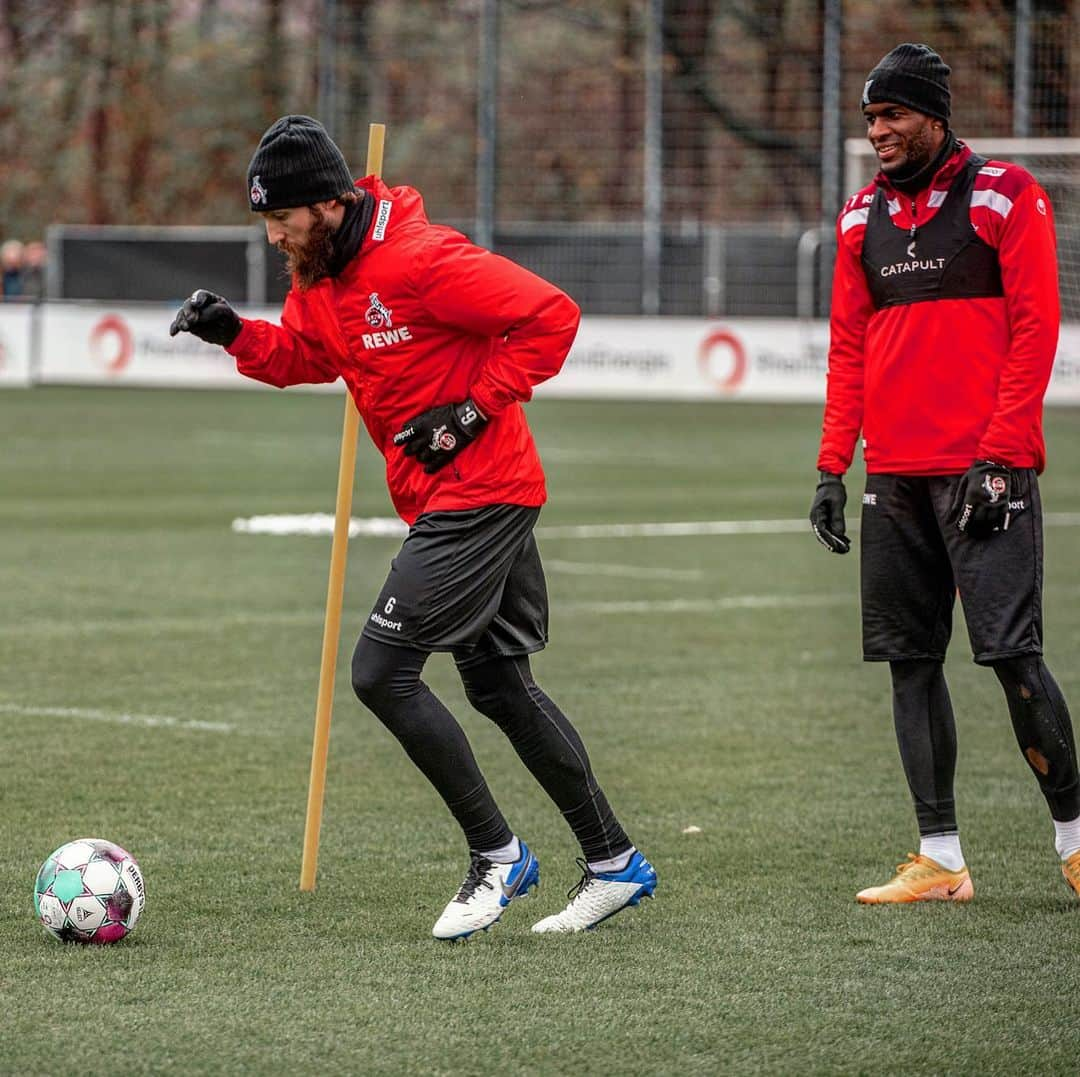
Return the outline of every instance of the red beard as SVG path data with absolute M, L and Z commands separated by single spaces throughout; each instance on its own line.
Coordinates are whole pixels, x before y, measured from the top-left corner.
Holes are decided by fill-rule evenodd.
M 299 290 L 305 290 L 329 275 L 334 253 L 333 237 L 334 231 L 320 208 L 314 206 L 310 208 L 314 219 L 307 240 L 301 245 L 292 244 L 284 240 L 276 245 L 287 257 L 287 271 L 295 277 Z

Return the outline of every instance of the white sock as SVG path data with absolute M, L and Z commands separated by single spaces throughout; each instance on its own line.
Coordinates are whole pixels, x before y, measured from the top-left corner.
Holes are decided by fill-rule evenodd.
M 1055 848 L 1063 861 L 1080 851 L 1080 815 L 1076 819 L 1066 822 L 1061 822 L 1054 820 L 1055 834 Z
M 958 832 L 925 836 L 920 837 L 920 855 L 924 855 L 932 859 L 946 869 L 952 871 L 957 871 L 964 867 L 965 863 L 962 852 Z
M 477 853 L 493 863 L 514 863 L 521 857 L 521 850 L 519 840 L 514 836 L 509 843 L 493 850 L 477 850 Z
M 625 870 L 637 849 L 632 845 L 627 852 L 616 857 L 605 860 L 588 862 L 588 868 L 594 874 L 613 872 L 617 873 Z

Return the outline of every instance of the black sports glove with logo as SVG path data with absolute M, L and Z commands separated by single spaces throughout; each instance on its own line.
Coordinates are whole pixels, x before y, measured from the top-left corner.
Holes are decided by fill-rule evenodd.
M 488 422 L 470 398 L 460 403 L 440 406 L 428 410 L 409 420 L 393 439 L 395 445 L 404 447 L 406 455 L 415 457 L 424 467 L 426 473 L 433 474 L 452 460 L 474 440 Z
M 1012 486 L 1012 476 L 1009 468 L 987 460 L 977 460 L 960 479 L 950 511 L 950 518 L 955 520 L 955 525 L 958 531 L 975 539 L 985 538 L 997 531 L 1007 530 L 1010 522 L 1010 498 Z
M 198 289 L 182 306 L 170 326 L 170 336 L 186 331 L 209 343 L 228 347 L 241 331 L 241 320 L 225 299 L 204 289 Z
M 847 497 L 841 475 L 821 471 L 819 475 L 819 481 L 811 507 L 809 517 L 815 536 L 831 552 L 842 554 L 849 552 L 851 543 L 846 534 L 846 525 L 843 511 Z

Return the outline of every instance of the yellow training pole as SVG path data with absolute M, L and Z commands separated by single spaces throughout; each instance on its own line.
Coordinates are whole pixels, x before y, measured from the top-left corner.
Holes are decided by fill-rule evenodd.
M 344 587 L 359 418 L 359 414 L 351 394 L 347 390 L 338 477 L 337 496 L 324 629 L 304 839 L 300 886 L 301 891 L 314 891 L 325 786 L 331 716 Z M 386 125 L 373 123 L 369 125 L 366 175 L 381 176 Z

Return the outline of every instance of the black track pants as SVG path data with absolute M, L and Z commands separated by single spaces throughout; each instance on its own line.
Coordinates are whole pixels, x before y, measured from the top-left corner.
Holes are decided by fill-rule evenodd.
M 429 653 L 411 648 L 388 645 L 362 635 L 353 656 L 353 686 L 358 697 L 387 726 L 442 797 L 463 830 L 470 849 L 488 850 L 510 842 L 513 833 L 494 801 L 462 729 L 454 717 L 419 678 Z M 606 859 L 626 851 L 631 845 L 594 779 L 585 748 L 570 722 L 532 679 L 527 657 L 494 657 L 478 662 L 470 651 L 454 654 L 469 701 L 502 729 L 523 761 L 566 817 L 588 860 Z

